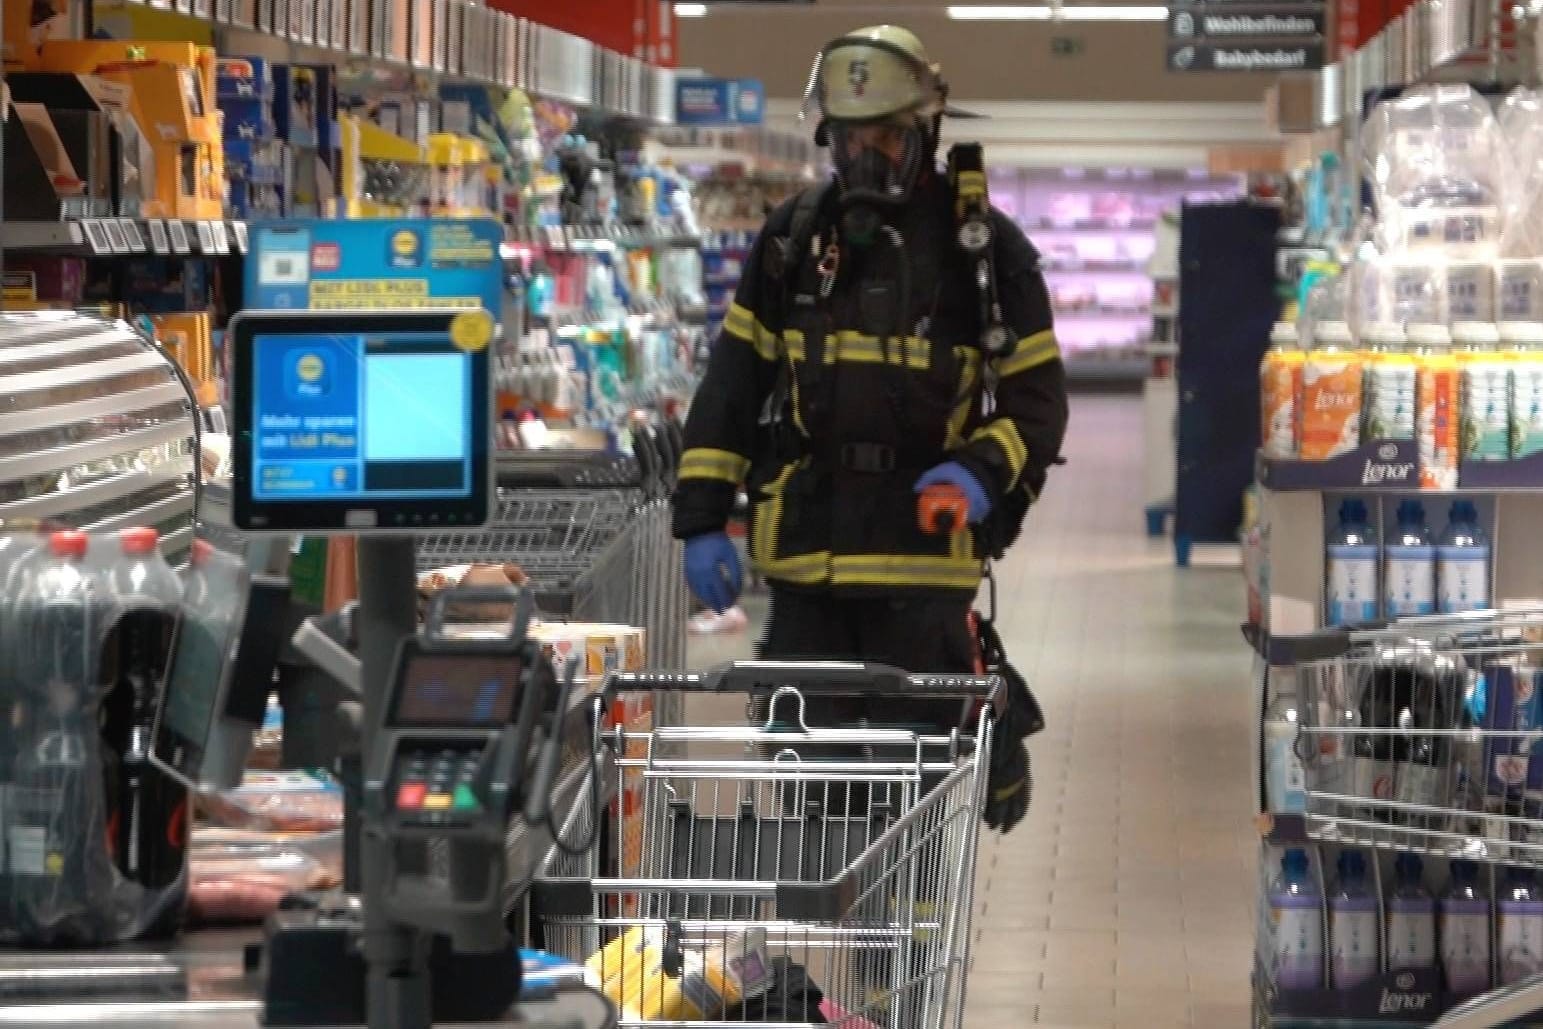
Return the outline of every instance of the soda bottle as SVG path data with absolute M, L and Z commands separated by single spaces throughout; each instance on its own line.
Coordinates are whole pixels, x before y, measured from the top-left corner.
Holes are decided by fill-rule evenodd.
M 114 871 L 106 849 L 98 725 L 100 585 L 83 565 L 89 542 L 84 532 L 64 531 L 51 534 L 47 553 L 14 603 L 7 650 L 11 671 L 24 694 L 16 710 L 14 783 L 7 832 L 11 878 L 11 919 L 22 945 L 88 945 L 113 939 Z
M 125 529 L 118 537 L 119 553 L 106 570 L 106 589 L 119 616 L 107 651 L 113 663 L 102 723 L 108 808 L 107 823 L 109 849 L 120 875 L 147 891 L 140 910 L 144 921 L 134 935 L 156 939 L 176 932 L 186 896 L 186 864 L 189 804 L 188 790 L 150 762 L 154 721 L 166 668 L 172 630 L 183 596 L 182 582 L 160 554 L 158 533 L 152 528 Z

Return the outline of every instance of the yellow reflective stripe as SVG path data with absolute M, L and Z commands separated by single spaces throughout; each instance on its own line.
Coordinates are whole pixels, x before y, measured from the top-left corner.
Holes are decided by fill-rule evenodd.
M 752 564 L 758 573 L 768 578 L 799 584 L 815 584 L 829 581 L 830 552 L 820 552 L 777 558 L 776 553 L 783 511 L 783 494 L 789 479 L 805 460 L 788 463 L 777 476 L 762 489 L 768 497 L 757 504 L 751 547 Z
M 984 194 L 987 188 L 987 177 L 983 172 L 969 171 L 960 171 L 956 177 L 956 189 L 961 195 Z
M 1059 347 L 1053 330 L 1044 330 L 1021 339 L 1016 345 L 1012 352 L 999 360 L 998 372 L 999 378 L 1006 378 L 1029 370 L 1059 357 Z
M 692 448 L 684 452 L 678 475 L 679 479 L 715 480 L 737 485 L 742 482 L 750 467 L 750 460 L 730 451 L 708 448 Z
M 761 323 L 750 310 L 737 303 L 732 303 L 725 316 L 723 327 L 725 333 L 752 344 L 761 358 L 768 361 L 774 361 L 778 358 L 777 337 Z
M 921 555 L 836 555 L 831 560 L 831 582 L 836 585 L 885 585 L 972 589 L 978 587 L 981 577 L 981 566 L 979 560 Z
M 928 340 L 913 336 L 890 339 L 887 348 L 882 338 L 853 331 L 842 331 L 829 338 L 823 360 L 827 365 L 839 362 L 856 363 L 892 363 L 901 364 L 914 370 L 926 370 L 930 365 L 931 344 Z
M 748 309 L 736 303 L 731 304 L 724 318 L 723 327 L 724 331 L 747 342 L 753 342 L 755 318 Z
M 949 418 L 945 442 L 945 450 L 953 451 L 963 444 L 963 431 L 975 406 L 977 378 L 979 373 L 980 351 L 973 347 L 955 347 L 954 352 L 960 367 L 960 379 L 956 395 L 960 398 Z
M 801 331 L 789 329 L 784 331 L 783 340 L 786 356 L 793 361 L 806 361 L 806 337 Z
M 968 528 L 951 534 L 950 543 L 950 557 L 956 560 L 975 560 L 973 543 L 974 537 L 972 532 Z
M 1028 456 L 1027 448 L 1022 440 L 1015 423 L 1006 418 L 998 418 L 971 435 L 970 442 L 988 439 L 996 443 L 1002 450 L 1010 471 L 1011 484 L 1015 483 L 1027 462 Z

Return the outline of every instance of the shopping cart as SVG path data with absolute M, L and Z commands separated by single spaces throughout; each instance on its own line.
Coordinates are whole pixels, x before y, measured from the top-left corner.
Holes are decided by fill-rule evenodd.
M 1417 853 L 1500 866 L 1543 867 L 1543 752 L 1532 749 L 1543 736 L 1543 608 L 1402 620 L 1377 630 L 1324 633 L 1288 641 L 1295 660 L 1299 727 L 1296 750 L 1306 773 L 1305 835 L 1320 843 Z M 1543 1011 L 1543 976 L 1534 976 L 1454 1008 L 1433 1025 L 1445 1029 L 1497 1029 Z M 1505 971 L 1498 952 L 1495 971 Z
M 530 896 L 539 945 L 590 965 L 620 1002 L 623 1027 L 650 1024 L 705 1027 L 749 1022 L 796 1027 L 828 1022 L 850 1029 L 955 1029 L 962 1025 L 977 843 L 989 759 L 996 677 L 916 676 L 877 666 L 825 663 L 795 665 L 752 662 L 726 666 L 709 674 L 617 674 L 608 681 L 608 696 L 715 693 L 767 698 L 767 721 L 742 727 L 658 725 L 640 733 L 617 727 L 596 733 L 596 753 L 612 764 L 611 778 L 574 806 Z M 959 700 L 961 730 L 807 726 L 806 699 L 857 694 Z

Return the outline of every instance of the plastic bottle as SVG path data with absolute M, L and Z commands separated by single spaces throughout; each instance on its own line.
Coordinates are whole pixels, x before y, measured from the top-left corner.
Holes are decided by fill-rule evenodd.
M 1529 322 L 1514 322 L 1501 325 L 1502 355 L 1508 367 L 1509 405 L 1509 453 L 1513 459 L 1543 452 L 1543 323 Z
M 1421 489 L 1447 490 L 1456 488 L 1460 445 L 1460 405 L 1457 361 L 1451 351 L 1451 337 L 1447 327 L 1437 324 L 1411 324 L 1408 328 L 1409 342 L 1414 352 L 1417 372 L 1416 433 L 1420 455 Z
M 1426 809 L 1447 807 L 1451 800 L 1448 792 L 1452 777 L 1452 738 L 1443 732 L 1457 724 L 1455 685 L 1451 677 L 1428 670 L 1396 667 L 1374 674 L 1371 689 L 1391 696 L 1391 716 L 1388 727 L 1401 730 L 1393 742 L 1393 752 L 1395 784 L 1394 799 L 1400 803 Z M 1431 813 L 1419 810 L 1395 810 L 1392 817 L 1397 823 L 1429 827 Z
M 1283 855 L 1281 872 L 1271 887 L 1270 908 L 1273 932 L 1273 968 L 1275 984 L 1281 990 L 1315 990 L 1323 987 L 1323 915 L 1322 898 L 1313 877 L 1309 855 L 1302 849 L 1290 849 Z
M 1283 693 L 1277 695 L 1266 711 L 1264 726 L 1266 784 L 1268 808 L 1273 812 L 1303 812 L 1306 808 L 1306 786 L 1304 766 L 1296 750 L 1299 732 L 1297 704 L 1295 695 Z
M 1302 388 L 1302 373 L 1306 355 L 1302 350 L 1297 325 L 1289 322 L 1277 322 L 1272 330 L 1270 345 L 1261 363 L 1260 374 L 1262 450 L 1270 457 L 1293 458 L 1299 454 L 1299 400 Z
M 165 673 L 172 631 L 183 597 L 183 583 L 160 554 L 158 533 L 152 528 L 131 528 L 118 534 L 119 552 L 106 571 L 107 591 L 117 607 L 118 621 L 114 635 L 116 676 L 103 701 L 104 758 L 108 774 L 109 844 L 116 866 L 125 879 L 147 890 L 138 935 L 153 938 L 169 935 L 177 929 L 186 895 L 186 864 L 190 798 L 186 788 L 150 762 L 155 714 Z
M 1423 505 L 1417 500 L 1407 499 L 1400 502 L 1397 514 L 1397 527 L 1384 546 L 1383 591 L 1383 615 L 1389 619 L 1432 614 L 1436 607 L 1436 554 L 1430 530 L 1426 523 Z
M 1454 994 L 1465 995 L 1481 993 L 1491 989 L 1491 953 L 1490 902 L 1477 883 L 1478 869 L 1472 861 L 1457 860 L 1450 863 L 1450 883 L 1440 902 L 1439 936 L 1442 967 L 1448 990 Z
M 24 683 L 18 681 L 13 673 L 14 663 L 0 656 L 0 941 L 8 941 L 14 937 L 14 928 L 9 917 L 11 892 L 10 875 L 6 860 L 7 816 L 16 773 L 17 740 L 14 728 L 24 708 Z M 36 523 L 9 519 L 0 528 L 0 655 L 10 654 L 14 639 L 12 602 L 17 595 L 8 585 L 13 569 L 28 562 L 46 539 L 36 533 Z
M 1491 606 L 1490 587 L 1490 567 L 1491 548 L 1487 535 L 1478 523 L 1477 511 L 1471 501 L 1459 500 L 1453 503 L 1449 521 L 1437 541 L 1438 610 L 1445 614 L 1487 609 Z
M 1360 443 L 1364 359 L 1354 349 L 1354 341 L 1348 324 L 1342 321 L 1322 321 L 1315 325 L 1313 351 L 1307 355 L 1303 366 L 1300 453 L 1302 460 L 1322 461 L 1354 451 Z
M 1376 976 L 1380 968 L 1379 952 L 1378 899 L 1367 884 L 1365 859 L 1361 851 L 1347 850 L 1340 854 L 1338 862 L 1339 884 L 1329 901 L 1330 921 L 1331 969 L 1333 986 L 1340 990 L 1352 989 Z
M 1369 325 L 1362 334 L 1366 364 L 1365 393 L 1363 399 L 1364 435 L 1367 440 L 1414 440 L 1415 434 L 1416 367 L 1414 359 L 1407 351 L 1407 337 L 1402 326 L 1394 322 Z
M 1543 894 L 1539 891 L 1531 868 L 1511 868 L 1508 872 L 1497 902 L 1497 936 L 1499 952 L 1499 986 L 1510 985 L 1543 970 Z
M 1423 883 L 1423 863 L 1416 854 L 1400 853 L 1395 862 L 1395 884 L 1388 901 L 1388 967 L 1393 971 L 1434 968 L 1436 963 L 1436 907 L 1434 899 Z
M 1366 623 L 1376 619 L 1379 607 L 1377 538 L 1368 522 L 1367 510 L 1363 501 L 1351 498 L 1341 502 L 1338 523 L 1329 534 L 1327 542 L 1327 572 L 1326 617 L 1329 625 L 1342 626 Z
M 1509 366 L 1499 353 L 1500 335 L 1495 324 L 1484 322 L 1464 322 L 1453 326 L 1453 337 L 1460 376 L 1460 400 L 1461 452 L 1464 460 L 1477 461 L 1506 460 L 1509 456 Z
M 26 695 L 16 715 L 16 785 L 9 814 L 7 839 L 12 883 L 12 915 L 23 946 L 89 945 L 113 938 L 112 900 L 115 878 L 105 839 L 105 810 L 98 729 L 98 700 L 100 611 L 99 584 L 83 565 L 90 542 L 84 533 L 70 531 L 51 534 L 47 553 L 13 607 L 14 643 L 7 655 Z

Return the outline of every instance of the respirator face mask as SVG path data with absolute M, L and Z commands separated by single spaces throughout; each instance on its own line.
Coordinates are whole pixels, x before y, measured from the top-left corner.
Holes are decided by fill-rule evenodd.
M 853 123 L 833 120 L 826 123 L 840 196 L 846 206 L 875 205 L 882 207 L 898 207 L 909 201 L 932 151 L 928 135 L 914 118 L 908 122 Z

